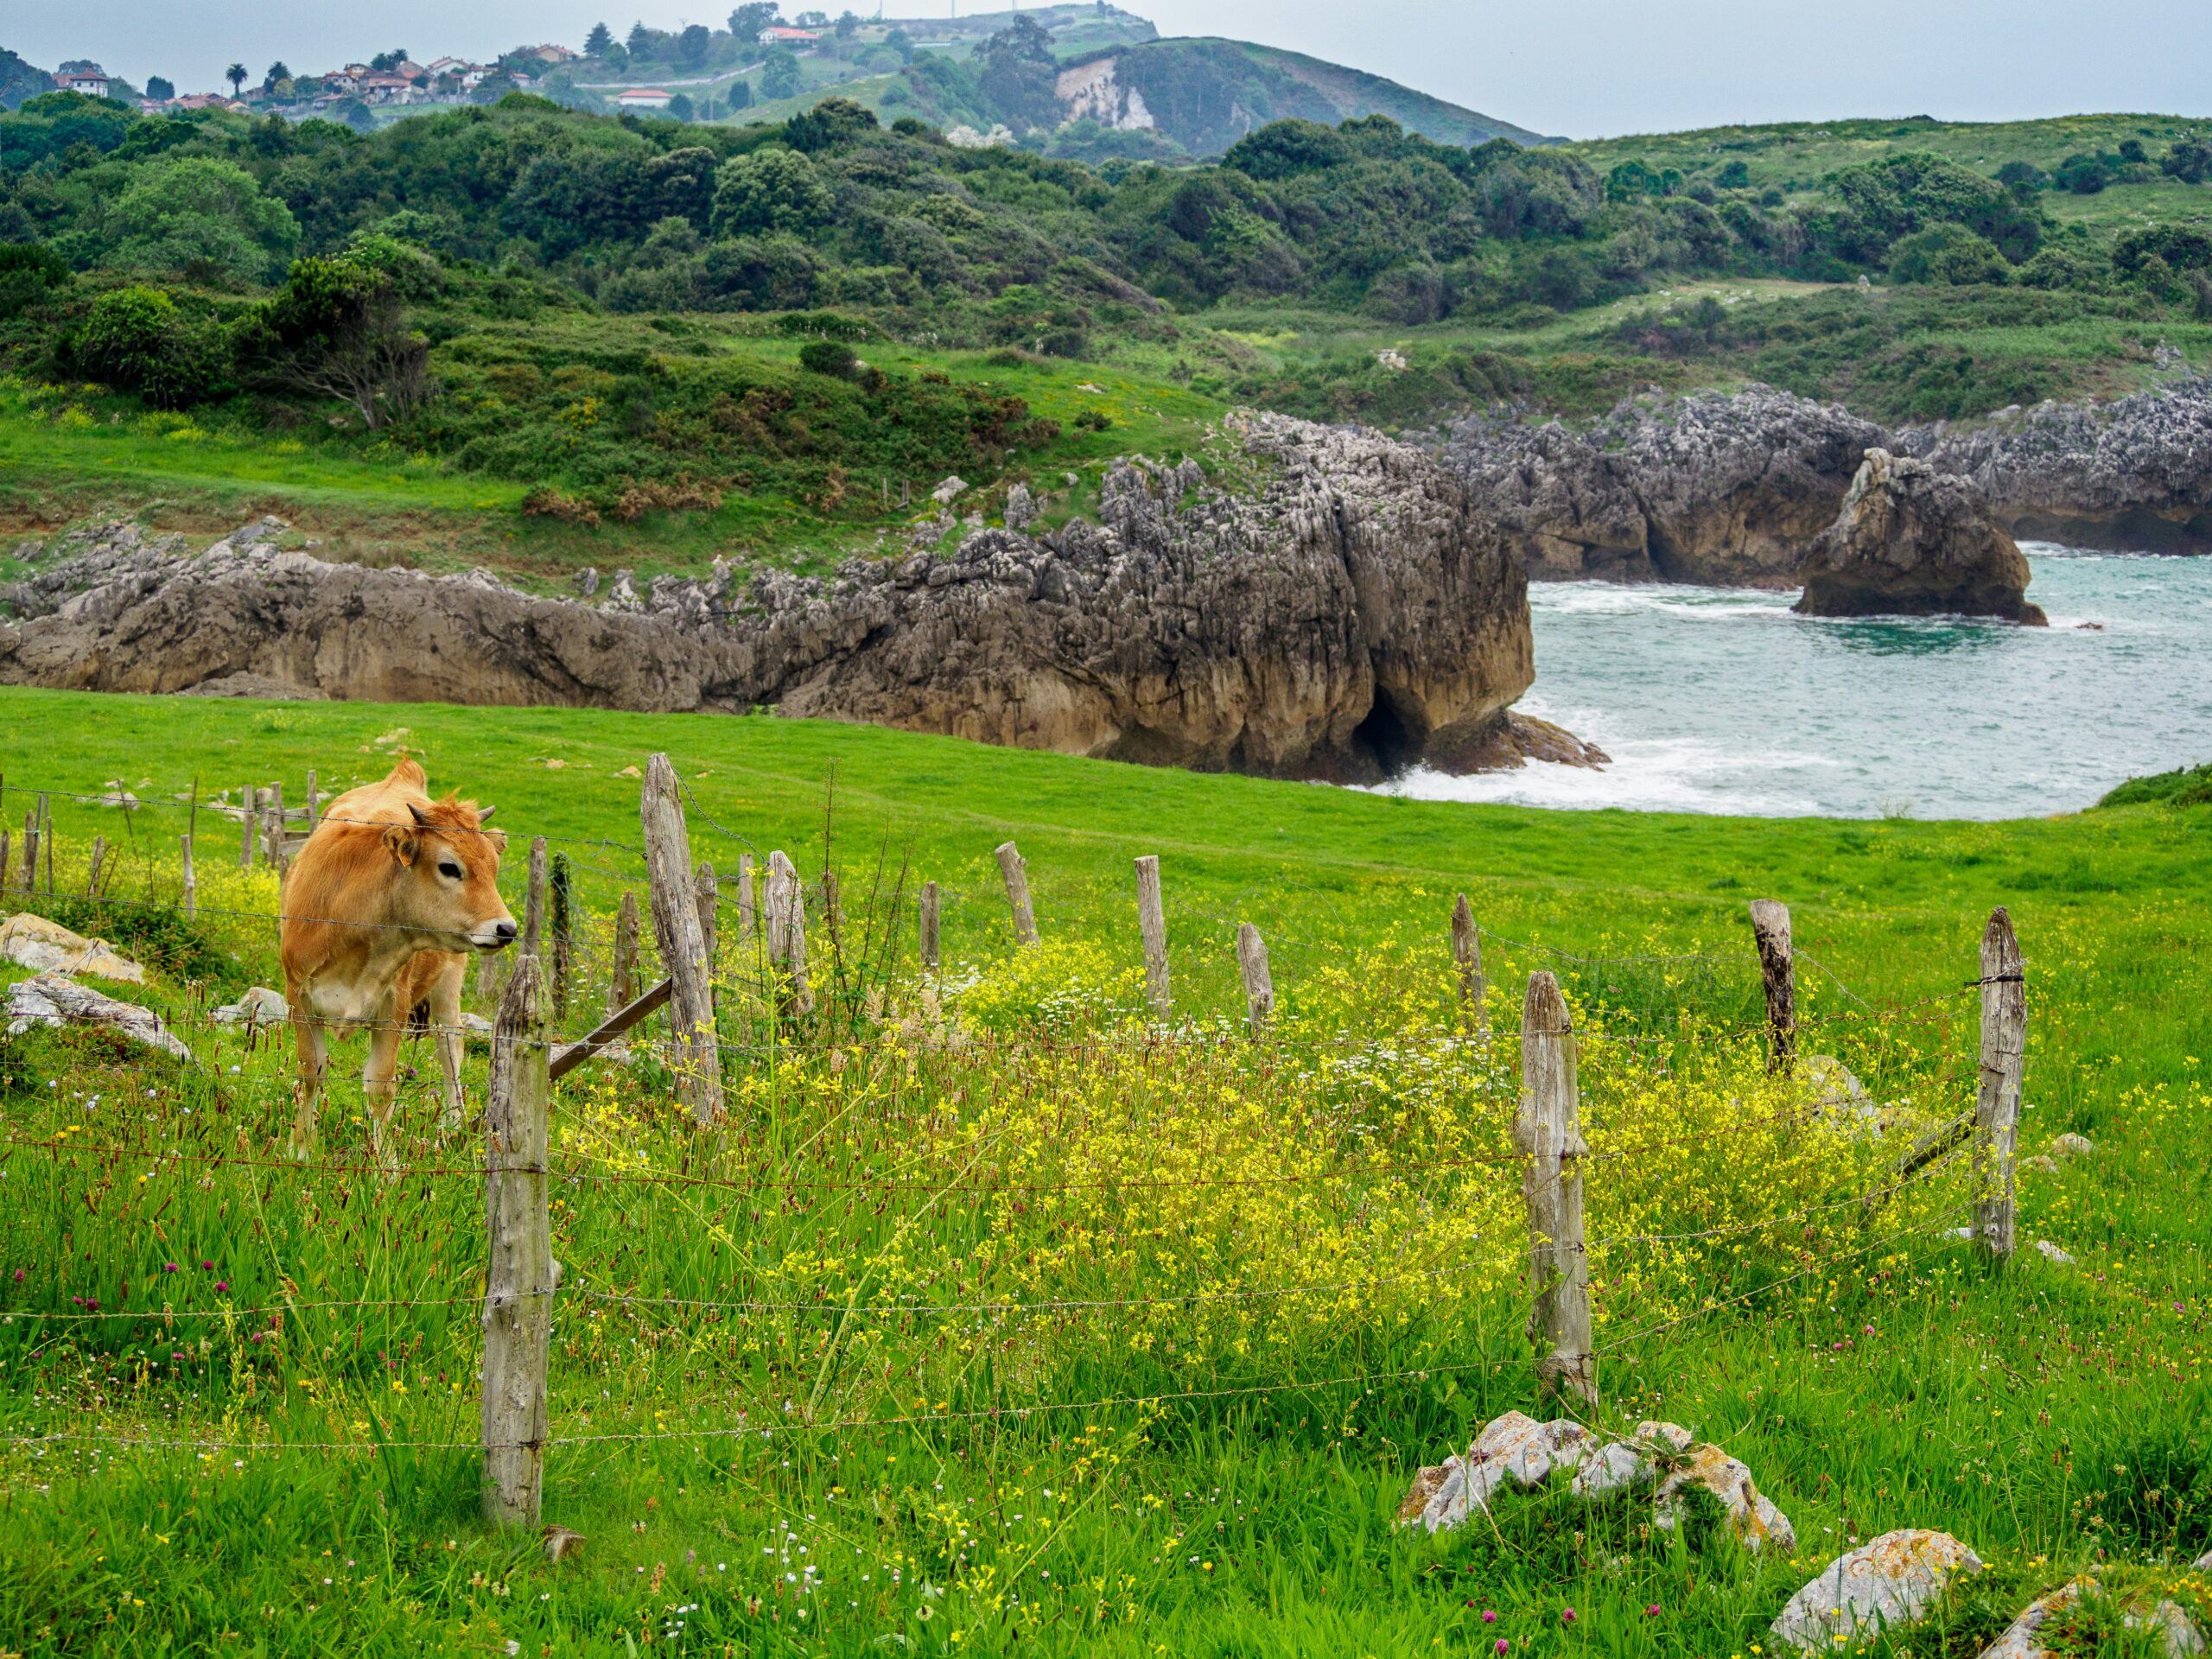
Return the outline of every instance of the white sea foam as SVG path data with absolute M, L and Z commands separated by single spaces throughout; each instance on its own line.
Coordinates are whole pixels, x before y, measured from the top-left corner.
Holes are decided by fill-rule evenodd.
M 2047 630 L 1961 618 L 1815 620 L 1790 613 L 1791 594 L 1758 590 L 1602 584 L 1539 584 L 1530 589 L 1538 683 L 1522 709 L 1566 726 L 1611 753 L 1614 764 L 1599 772 L 1542 764 L 1468 779 L 1417 771 L 1386 786 L 1408 797 L 1571 807 L 1868 817 L 1904 810 L 1923 816 L 2005 818 L 2082 807 L 2128 776 L 2212 759 L 2212 560 L 2087 553 L 2029 545 L 2034 598 L 2053 614 Z

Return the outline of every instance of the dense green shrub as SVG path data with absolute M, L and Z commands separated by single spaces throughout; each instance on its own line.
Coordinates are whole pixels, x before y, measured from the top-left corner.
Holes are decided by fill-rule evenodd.
M 13 319 L 34 305 L 41 303 L 67 283 L 71 276 L 66 261 L 50 247 L 34 243 L 0 245 L 0 321 Z
M 105 262 L 122 269 L 182 274 L 198 282 L 260 283 L 278 272 L 299 241 L 299 226 L 284 203 L 263 194 L 255 176 L 238 166 L 207 156 L 164 156 L 136 170 L 110 214 L 115 240 Z
M 1960 285 L 2004 283 L 2011 277 L 2012 269 L 1991 241 L 1957 224 L 1938 224 L 1900 239 L 1891 248 L 1888 273 L 1894 283 Z
M 223 342 L 215 327 L 188 316 L 165 289 L 140 284 L 113 290 L 95 300 L 69 342 L 70 354 L 85 373 L 118 390 L 135 393 L 156 408 L 181 409 L 207 398 L 222 382 L 225 371 Z
M 755 234 L 804 233 L 820 227 L 828 219 L 834 202 L 808 156 L 791 149 L 772 146 L 724 162 L 716 176 L 713 202 L 712 229 L 717 238 Z
M 858 368 L 858 359 L 851 346 L 837 340 L 817 340 L 803 344 L 798 353 L 799 365 L 809 372 L 839 378 L 850 378 Z

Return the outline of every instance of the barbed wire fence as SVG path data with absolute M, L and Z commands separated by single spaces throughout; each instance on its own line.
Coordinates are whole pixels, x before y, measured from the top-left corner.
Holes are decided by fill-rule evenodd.
M 442 1025 L 406 1009 L 348 1027 L 491 1041 L 481 1157 L 453 1145 L 432 1159 L 286 1154 L 264 1126 L 214 1112 L 184 1133 L 0 1135 L 1 1159 L 42 1160 L 51 1187 L 94 1195 L 156 1173 L 206 1181 L 227 1167 L 271 1195 L 279 1179 L 353 1191 L 483 1192 L 489 1255 L 449 1257 L 452 1272 L 483 1287 L 389 1296 L 316 1294 L 279 1272 L 257 1298 L 188 1307 L 16 1307 L 32 1357 L 81 1332 L 211 1328 L 270 1351 L 362 1342 L 362 1315 L 422 1310 L 482 1313 L 482 1427 L 475 1436 L 320 1440 L 48 1427 L 0 1439 L 29 1452 L 68 1445 L 200 1452 L 417 1450 L 482 1455 L 493 1519 L 535 1525 L 549 1448 L 945 1429 L 1510 1373 L 1577 1409 L 1595 1402 L 1602 1361 L 1629 1362 L 1650 1341 L 1865 1259 L 1906 1261 L 1970 1211 L 1977 1248 L 1999 1260 L 2013 1253 L 2013 1161 L 2025 1020 L 2024 972 L 2005 912 L 1991 916 L 1978 975 L 1942 996 L 1879 1005 L 1789 943 L 1786 911 L 1754 912 L 1764 972 L 1720 952 L 1592 957 L 1488 930 L 1459 894 L 1448 926 L 1449 994 L 1431 1025 L 1382 1033 L 1308 1029 L 1277 1007 L 1270 944 L 1319 969 L 1340 943 L 1193 906 L 1182 913 L 1233 933 L 1243 1019 L 1177 1019 L 1156 860 L 1137 860 L 1138 934 L 1151 1021 L 1117 1031 L 969 1032 L 944 1013 L 948 984 L 935 926 L 944 894 L 880 854 L 857 933 L 831 873 L 804 881 L 788 858 L 713 820 L 663 755 L 643 772 L 642 840 L 531 835 L 520 952 L 496 995 L 496 1021 Z M 1365 1272 L 1258 1283 L 1250 1261 L 1227 1283 L 1155 1294 L 864 1296 L 872 1265 L 840 1296 L 712 1295 L 710 1278 L 657 1290 L 562 1281 L 550 1214 L 586 1192 L 697 1204 L 919 1204 L 916 1213 L 1099 1195 L 1103 1202 L 1185 1192 L 1407 1188 L 1449 1213 L 1447 1182 L 1516 1179 L 1526 1215 L 1482 1234 L 1434 1224 Z M 1847 1090 L 1795 1084 L 1777 1107 L 1713 1128 L 1592 1147 L 1584 1135 L 1577 1055 L 1616 1052 L 1664 1068 L 1677 1042 L 1758 1043 L 1785 1082 L 1799 1065 L 1795 965 L 1805 963 L 1854 1006 L 1824 1020 L 1876 1031 L 1955 1024 L 1980 1001 L 1974 1109 L 1939 1123 L 1864 1189 L 1703 1226 L 1584 1236 L 1584 1189 L 1607 1169 L 1758 1130 L 1784 1135 L 1857 1108 Z M 836 1395 L 829 1380 L 859 1347 L 855 1327 L 962 1327 L 988 1356 L 1026 1330 L 1069 1333 L 1163 1312 L 1291 1308 L 1321 1314 L 1357 1300 L 1486 1281 L 1526 1284 L 1534 1351 L 1299 1376 L 1224 1376 L 1210 1352 L 1201 1377 L 1158 1367 L 1158 1390 L 1063 1398 L 1021 1390 L 1017 1370 L 969 1358 L 935 1378 L 927 1408 L 874 1409 L 900 1397 L 887 1382 Z M 1232 1142 L 1182 1118 L 1177 1164 L 1034 1174 L 1049 1147 L 1117 1114 L 1117 1129 L 1148 1127 L 1135 1106 L 1060 1108 L 1044 1136 L 982 1138 L 938 1122 L 942 1101 L 1052 1087 L 1029 1072 L 1109 1059 L 1157 1065 L 1147 1076 L 1169 1096 L 1261 1069 L 1367 1063 L 1378 1054 L 1450 1070 L 1509 1142 L 1441 1157 L 1405 1127 L 1314 1128 L 1302 1168 L 1237 1167 Z M 30 798 L 17 881 L 0 830 L 0 889 L 55 894 L 53 798 L 123 808 L 121 852 L 95 836 L 87 852 L 86 903 L 281 927 L 288 921 L 406 931 L 402 924 L 197 904 L 188 827 L 176 896 L 130 899 L 109 890 L 137 847 L 140 803 L 0 785 L 0 821 L 10 794 Z M 590 1368 L 555 1393 L 552 1334 L 556 1304 L 628 1325 L 630 1344 L 715 1374 L 716 1391 L 686 1385 L 683 1426 L 591 1427 Z M 823 1176 L 753 1133 L 722 1089 L 792 1061 L 829 1074 L 867 1071 L 886 1108 L 843 1130 L 847 1173 Z M 548 1134 L 555 1081 L 594 1062 L 681 1098 L 704 1133 L 678 1169 L 624 1167 L 621 1147 Z M 1687 1307 L 1669 1297 L 1637 1322 L 1638 1300 L 1592 1294 L 1592 1263 L 1796 1230 L 1805 1235 L 1794 1265 L 1726 1276 Z M 324 824 L 386 823 L 330 817 L 310 778 L 306 804 L 288 818 L 280 791 L 153 807 L 238 815 L 243 860 L 286 868 Z M 275 1069 L 277 1015 L 208 1007 L 159 1010 L 159 1031 L 191 1031 L 219 1066 L 225 1043 Z M 994 851 L 1018 952 L 1044 939 L 1024 860 L 1011 841 Z M 734 873 L 693 861 L 684 803 L 737 849 Z M 579 874 L 647 900 L 585 908 L 574 885 Z M 1506 1007 L 1500 968 L 1525 985 L 1517 1036 L 1490 1029 Z M 1866 1236 L 1903 1194 L 1926 1203 L 1903 1227 Z M 1847 1238 L 1815 1249 L 1823 1217 L 1856 1219 Z M 910 972 L 902 938 L 908 904 L 919 911 Z M 783 1344 L 764 1368 L 760 1332 Z

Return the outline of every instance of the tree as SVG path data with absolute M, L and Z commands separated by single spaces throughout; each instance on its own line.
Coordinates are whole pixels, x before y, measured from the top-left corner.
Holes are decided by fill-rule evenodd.
M 835 29 L 836 37 L 842 41 L 851 39 L 856 32 L 859 23 L 857 15 L 849 9 L 842 13 L 836 21 Z
M 594 58 L 603 58 L 613 41 L 611 31 L 603 21 L 594 25 L 585 39 L 584 48 L 585 55 Z
M 733 111 L 750 108 L 753 102 L 753 93 L 750 83 L 743 79 L 737 79 L 728 88 L 728 107 Z
M 738 156 L 723 164 L 717 174 L 712 225 L 717 238 L 764 232 L 805 232 L 827 221 L 834 204 L 830 193 L 806 156 L 787 148 L 770 146 Z
M 371 60 L 370 68 L 376 73 L 390 73 L 397 69 L 399 65 L 410 60 L 407 48 L 401 48 L 378 54 Z
M 635 22 L 626 39 L 626 48 L 632 60 L 649 59 L 652 54 L 652 35 L 641 21 Z
M 678 92 L 671 98 L 666 111 L 671 118 L 686 123 L 695 119 L 696 112 L 694 104 L 685 93 Z
M 1893 247 L 1888 271 L 1892 283 L 1948 285 L 2005 283 L 2011 279 L 2012 268 L 1993 243 L 1960 225 L 1941 222 L 1901 239 Z
M 684 67 L 696 69 L 704 65 L 711 41 L 711 32 L 702 24 L 691 24 L 683 29 L 677 41 L 677 60 Z
M 912 63 L 915 51 L 912 38 L 903 29 L 893 27 L 886 36 L 884 44 L 898 54 L 902 63 Z
M 827 150 L 847 140 L 876 131 L 880 128 L 874 112 L 849 98 L 830 96 L 785 123 L 785 141 L 791 148 L 811 156 Z
M 187 317 L 167 291 L 149 286 L 132 286 L 111 291 L 95 302 L 69 343 L 69 351 L 84 371 L 103 383 L 141 397 L 157 408 L 184 408 L 207 397 L 222 376 L 218 344 L 211 330 Z
M 1057 125 L 1060 112 L 1058 94 L 1058 66 L 1052 53 L 1049 35 L 1030 17 L 1019 15 L 1008 27 L 988 37 L 976 53 L 982 67 L 977 83 L 991 113 L 1020 128 Z
M 146 84 L 146 94 L 149 99 L 165 102 L 175 99 L 176 95 L 174 83 L 166 78 L 158 76 L 149 76 Z
M 409 328 L 397 283 L 392 274 L 359 255 L 304 257 L 291 265 L 283 287 L 257 315 L 245 351 L 256 378 L 271 385 L 316 397 L 340 398 L 354 409 L 372 432 L 414 414 L 435 394 L 424 337 Z
M 138 168 L 115 203 L 111 219 L 120 235 L 105 263 L 124 269 L 186 272 L 201 280 L 263 281 L 288 257 L 299 241 L 299 226 L 283 202 L 262 194 L 254 176 L 232 163 L 204 156 L 164 158 Z
M 234 98 L 238 92 L 249 73 L 242 62 L 234 61 L 225 71 L 225 77 L 232 84 Z
M 763 98 L 772 100 L 796 97 L 800 91 L 801 80 L 797 56 L 787 48 L 777 48 L 767 54 L 760 76 L 760 93 Z
M 289 81 L 293 78 L 289 68 L 281 59 L 271 63 L 265 73 L 263 84 L 264 90 L 273 90 L 279 81 Z
M 729 15 L 729 25 L 732 35 L 741 44 L 756 44 L 765 29 L 776 22 L 780 10 L 780 6 L 767 0 L 748 0 L 748 3 L 741 4 Z

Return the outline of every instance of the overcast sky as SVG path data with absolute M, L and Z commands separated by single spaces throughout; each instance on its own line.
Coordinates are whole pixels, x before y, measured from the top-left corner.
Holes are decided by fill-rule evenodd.
M 1575 137 L 1669 130 L 1739 121 L 1915 114 L 1974 120 L 2118 110 L 2212 116 L 2212 6 L 2204 0 L 1127 0 L 1168 34 L 1220 34 L 1288 47 L 1372 71 L 1526 127 Z M 272 58 L 308 72 L 403 45 L 416 56 L 486 55 L 527 40 L 575 43 L 602 16 L 620 34 L 639 17 L 657 27 L 723 21 L 727 4 L 598 0 L 388 0 L 372 8 L 309 0 L 76 0 L 67 5 L 12 0 L 0 17 L 0 43 L 48 69 L 64 58 L 91 58 L 136 81 L 159 73 L 187 90 L 212 90 L 234 57 L 258 76 Z M 938 15 L 934 8 L 887 1 L 887 15 Z M 790 14 L 811 0 L 786 0 Z

